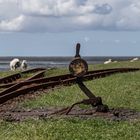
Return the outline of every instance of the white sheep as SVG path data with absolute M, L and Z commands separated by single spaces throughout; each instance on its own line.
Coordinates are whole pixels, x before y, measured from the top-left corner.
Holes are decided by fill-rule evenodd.
M 133 58 L 133 59 L 129 61 L 132 62 L 139 60 L 138 59 L 138 58 Z
M 27 66 L 27 61 L 25 60 L 23 60 L 20 67 L 22 71 L 23 70 L 26 70 L 28 65 Z
M 10 63 L 10 69 L 14 71 L 18 68 L 19 68 L 21 64 L 19 59 L 18 58 L 14 58 Z
M 134 62 L 135 61 L 139 60 L 139 58 L 133 58 Z
M 110 60 L 104 62 L 104 64 L 107 64 L 112 62 L 112 59 L 108 59 Z

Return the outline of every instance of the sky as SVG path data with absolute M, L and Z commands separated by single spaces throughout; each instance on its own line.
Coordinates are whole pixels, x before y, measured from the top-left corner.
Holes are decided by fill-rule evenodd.
M 140 38 L 139 40 L 140 32 L 140 0 L 0 0 L 0 56 L 73 56 L 75 53 L 75 46 L 78 41 L 81 45 L 81 50 L 80 52 L 82 56 L 140 56 Z

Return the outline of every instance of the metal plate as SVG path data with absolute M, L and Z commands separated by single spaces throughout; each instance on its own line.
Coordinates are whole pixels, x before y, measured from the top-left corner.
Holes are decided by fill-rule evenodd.
M 76 58 L 70 63 L 69 68 L 69 70 L 72 75 L 79 77 L 83 76 L 88 70 L 88 66 L 86 61 L 80 58 Z

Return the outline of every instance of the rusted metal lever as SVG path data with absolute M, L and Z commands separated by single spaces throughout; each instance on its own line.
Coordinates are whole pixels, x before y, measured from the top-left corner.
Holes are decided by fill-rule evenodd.
M 80 43 L 77 43 L 76 48 L 76 53 L 75 58 L 80 57 L 81 57 L 80 54 Z
M 97 107 L 96 111 L 105 112 L 109 111 L 108 110 L 108 106 L 107 105 L 103 105 L 102 100 L 102 98 L 101 97 L 97 97 L 85 86 L 83 82 L 82 77 L 77 77 L 77 81 L 76 81 L 79 87 L 83 92 L 89 99 L 83 100 L 82 103 L 86 105 L 90 105 L 90 103 L 93 107 Z
M 87 97 L 88 95 L 88 98 L 96 98 L 95 94 L 94 96 L 93 94 L 84 84 L 82 78 L 83 77 L 77 77 L 76 82 L 81 90 L 86 94 Z
M 81 58 L 79 53 L 80 51 L 80 43 L 77 43 L 76 47 L 76 51 L 75 60 L 72 61 L 69 66 L 69 69 L 71 73 L 72 74 L 77 77 L 76 81 L 79 87 L 89 99 L 84 100 L 80 102 L 78 102 L 74 104 L 70 107 L 66 113 L 67 115 L 75 105 L 80 104 L 92 105 L 93 107 L 97 107 L 96 111 L 106 112 L 108 111 L 108 107 L 107 105 L 103 105 L 101 97 L 96 97 L 84 84 L 82 78 L 84 75 L 85 74 L 86 74 L 88 70 L 88 66 L 86 61 L 82 59 Z
M 97 107 L 96 110 L 96 111 L 101 112 L 108 112 L 109 109 L 107 105 L 103 105 L 101 97 L 97 97 L 86 87 L 82 81 L 82 77 L 78 77 L 76 83 L 77 81 L 77 83 L 79 87 L 89 99 L 85 99 L 81 101 L 74 104 L 67 110 L 66 115 L 70 114 L 69 113 L 75 105 L 81 104 L 88 105 L 92 105 L 93 107 Z

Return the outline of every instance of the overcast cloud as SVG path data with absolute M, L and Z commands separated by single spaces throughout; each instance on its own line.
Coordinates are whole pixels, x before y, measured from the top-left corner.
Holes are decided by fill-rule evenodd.
M 0 32 L 8 31 L 13 32 L 19 31 L 18 32 L 60 32 L 82 30 L 99 30 L 97 29 L 104 30 L 140 30 L 140 0 L 0 0 Z

